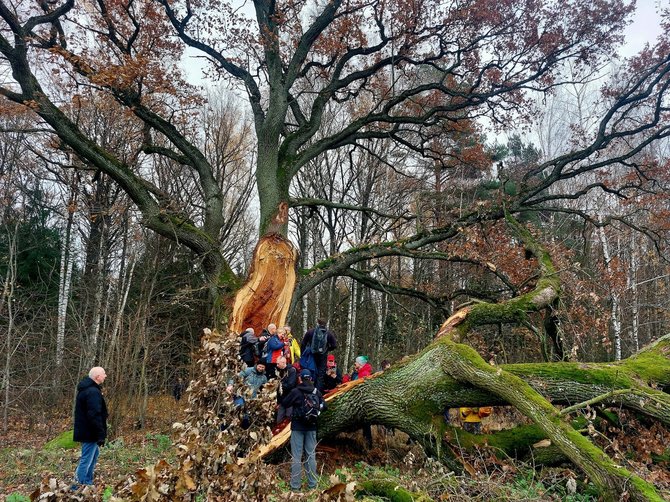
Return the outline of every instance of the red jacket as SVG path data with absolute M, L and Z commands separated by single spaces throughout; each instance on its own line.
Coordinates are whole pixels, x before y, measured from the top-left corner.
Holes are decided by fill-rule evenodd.
M 372 367 L 369 363 L 365 363 L 359 370 L 352 373 L 351 380 L 363 379 L 364 378 L 371 375 L 372 373 Z
M 372 366 L 368 363 L 366 363 L 359 369 L 358 374 L 358 378 L 364 378 L 371 375 L 372 373 Z

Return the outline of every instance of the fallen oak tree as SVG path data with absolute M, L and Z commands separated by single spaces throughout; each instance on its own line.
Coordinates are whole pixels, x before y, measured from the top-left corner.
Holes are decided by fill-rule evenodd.
M 520 369 L 527 381 L 505 367 L 494 367 L 484 361 L 474 349 L 459 342 L 478 326 L 499 323 L 521 324 L 533 312 L 551 307 L 560 294 L 560 282 L 549 255 L 523 226 L 507 213 L 506 220 L 531 254 L 537 259 L 540 271 L 539 278 L 533 291 L 498 304 L 480 303 L 460 311 L 444 323 L 430 346 L 405 364 L 341 395 L 332 405 L 320 422 L 321 435 L 335 433 L 339 424 L 353 421 L 379 423 L 402 430 L 444 459 L 449 448 L 441 448 L 444 441 L 444 427 L 441 423 L 444 407 L 474 404 L 511 404 L 533 421 L 561 452 L 588 475 L 606 500 L 618 500 L 628 495 L 632 500 L 662 500 L 654 486 L 620 466 L 572 427 L 542 393 L 554 388 L 569 405 L 608 394 L 607 398 L 635 408 L 667 423 L 670 411 L 670 396 L 653 388 L 652 385 L 667 385 L 670 374 L 669 346 L 667 337 L 635 358 L 613 365 L 602 365 L 590 368 L 556 363 L 537 365 L 538 375 L 528 370 L 533 366 L 521 365 Z M 498 398 L 468 401 L 454 383 L 473 386 Z M 562 376 L 559 386 L 550 380 L 552 372 Z M 569 370 L 578 373 L 576 385 L 572 386 Z M 579 391 L 579 395 L 570 396 L 571 388 Z M 628 392 L 611 393 L 615 389 Z M 446 393 L 445 384 L 452 388 Z M 585 387 L 592 387 L 588 395 Z M 585 385 L 590 380 L 594 385 Z
M 425 449 L 453 467 L 457 466 L 445 437 L 446 428 L 442 416 L 444 408 L 466 405 L 488 405 L 511 404 L 533 421 L 561 452 L 588 475 L 606 500 L 617 500 L 626 496 L 633 500 L 662 500 L 654 486 L 617 464 L 566 421 L 561 411 L 550 403 L 572 405 L 600 400 L 634 409 L 669 425 L 670 415 L 670 396 L 655 388 L 670 385 L 670 337 L 665 337 L 633 357 L 617 363 L 538 363 L 495 367 L 488 364 L 469 346 L 459 342 L 479 325 L 503 323 L 521 324 L 530 313 L 550 308 L 560 293 L 560 283 L 549 256 L 528 231 L 507 214 L 507 220 L 527 248 L 538 260 L 540 275 L 534 290 L 499 304 L 479 303 L 461 310 L 448 319 L 439 330 L 433 343 L 421 352 L 382 374 L 353 387 L 343 389 L 333 396 L 329 408 L 319 419 L 319 436 L 324 437 L 368 423 L 380 424 L 401 430 L 423 445 Z M 280 437 L 263 450 L 266 454 L 283 443 Z
M 444 342 L 438 340 L 419 354 L 367 379 L 345 384 L 327 398 L 330 407 L 319 419 L 319 437 L 326 437 L 355 428 L 365 423 L 381 424 L 402 430 L 452 467 L 458 469 L 449 454 L 450 444 L 443 439 L 450 429 L 441 416 L 446 408 L 464 406 L 505 405 L 510 404 L 496 394 L 459 381 L 442 369 Z M 566 415 L 565 410 L 574 411 L 596 402 L 635 410 L 670 426 L 670 396 L 652 386 L 670 386 L 670 335 L 666 335 L 630 358 L 612 363 L 534 363 L 503 365 L 498 368 L 522 379 L 536 391 L 547 397 L 553 404 L 571 406 L 558 411 L 559 415 Z M 522 449 L 547 436 L 539 428 L 520 427 L 516 445 L 511 443 L 514 431 L 504 434 L 505 439 L 491 444 L 509 453 L 514 449 Z M 265 456 L 283 445 L 290 435 L 287 428 L 254 452 L 254 456 Z

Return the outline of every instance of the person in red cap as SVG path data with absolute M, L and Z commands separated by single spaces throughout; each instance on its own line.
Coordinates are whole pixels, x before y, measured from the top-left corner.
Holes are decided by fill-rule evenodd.
M 334 355 L 332 354 L 327 355 L 326 372 L 324 378 L 324 392 L 327 392 L 333 389 L 338 385 L 342 383 L 342 372 L 337 366 Z

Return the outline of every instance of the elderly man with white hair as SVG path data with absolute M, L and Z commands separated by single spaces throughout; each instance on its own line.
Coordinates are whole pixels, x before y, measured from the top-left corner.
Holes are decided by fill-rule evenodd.
M 93 485 L 94 470 L 99 454 L 99 447 L 104 445 L 107 434 L 107 423 L 108 413 L 105 401 L 100 386 L 107 376 L 105 370 L 101 367 L 93 367 L 85 378 L 78 384 L 74 416 L 74 440 L 82 443 L 82 451 L 80 460 L 75 473 L 76 483 L 73 488 L 77 489 L 81 485 Z

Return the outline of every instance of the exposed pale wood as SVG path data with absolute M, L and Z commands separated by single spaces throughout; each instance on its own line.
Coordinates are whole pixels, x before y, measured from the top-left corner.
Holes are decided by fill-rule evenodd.
M 465 320 L 470 309 L 466 307 L 458 311 L 447 319 L 442 325 L 435 336 L 435 340 L 451 332 L 453 328 L 460 324 Z
M 252 264 L 249 274 L 249 278 L 236 295 L 228 331 L 239 333 L 250 326 L 255 329 L 257 334 L 269 323 L 280 325 L 285 323 L 296 281 L 296 270 L 297 252 L 293 245 L 285 238 L 279 234 L 273 233 L 262 237 L 259 241 L 254 252 Z

